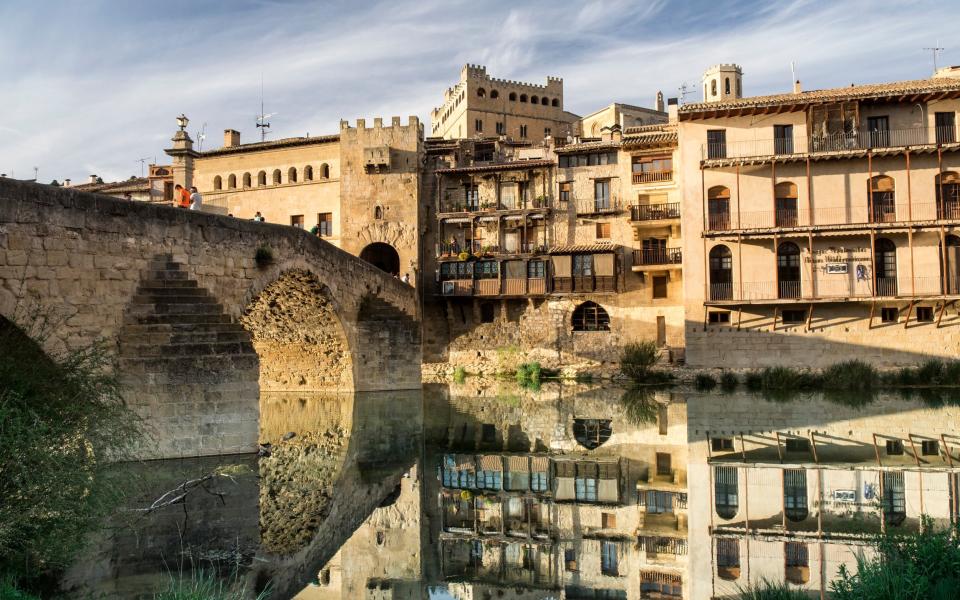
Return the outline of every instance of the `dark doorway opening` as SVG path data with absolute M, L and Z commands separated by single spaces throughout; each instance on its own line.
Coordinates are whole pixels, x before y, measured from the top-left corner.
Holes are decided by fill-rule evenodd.
M 360 254 L 360 258 L 386 272 L 396 276 L 400 274 L 400 261 L 398 253 L 393 247 L 388 244 L 380 242 L 375 242 L 365 247 Z

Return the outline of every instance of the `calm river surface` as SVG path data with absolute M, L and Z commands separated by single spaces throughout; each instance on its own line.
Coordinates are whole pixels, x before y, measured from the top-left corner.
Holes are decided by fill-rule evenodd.
M 740 391 L 699 393 L 678 388 L 633 391 L 609 385 L 547 383 L 535 392 L 509 383 L 468 379 L 464 384 L 426 385 L 423 391 L 348 395 L 266 394 L 261 398 L 261 455 L 157 461 L 132 469 L 143 492 L 100 533 L 62 582 L 77 597 L 89 592 L 124 598 L 149 597 L 176 576 L 201 570 L 245 583 L 249 598 L 265 587 L 273 598 L 330 599 L 412 599 L 427 598 L 600 599 L 737 597 L 740 589 L 763 579 L 784 582 L 819 598 L 842 565 L 854 566 L 857 553 L 871 554 L 868 535 L 885 530 L 916 531 L 922 513 L 945 525 L 960 514 L 960 408 L 940 398 L 881 395 L 864 399 L 817 394 L 771 399 Z M 162 501 L 183 493 L 185 501 L 169 504 Z

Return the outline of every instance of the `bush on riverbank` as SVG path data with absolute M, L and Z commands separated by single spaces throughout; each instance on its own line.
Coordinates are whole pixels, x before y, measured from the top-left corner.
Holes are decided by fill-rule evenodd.
M 122 401 L 116 375 L 110 372 L 107 352 L 99 345 L 49 356 L 40 348 L 53 326 L 44 316 L 34 316 L 21 322 L 29 323 L 30 335 L 0 317 L 0 429 L 0 577 L 6 576 L 30 591 L 66 565 L 82 546 L 84 535 L 114 509 L 127 488 L 109 468 L 114 461 L 127 456 L 139 438 L 140 422 Z
M 670 373 L 653 369 L 660 356 L 660 350 L 653 341 L 645 341 L 625 345 L 621 353 L 620 362 L 620 372 L 637 384 L 662 384 L 670 381 L 674 378 Z

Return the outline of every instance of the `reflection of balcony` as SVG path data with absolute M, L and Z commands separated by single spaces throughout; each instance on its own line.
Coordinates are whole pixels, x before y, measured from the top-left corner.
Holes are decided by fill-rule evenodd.
M 680 218 L 680 203 L 658 203 L 654 204 L 632 205 L 630 208 L 632 221 L 654 221 Z
M 867 200 L 846 206 L 816 208 L 811 211 L 805 208 L 758 211 L 742 211 L 738 214 L 720 212 L 708 215 L 707 230 L 711 232 L 780 228 L 833 227 L 843 229 L 874 224 L 882 226 L 906 222 L 934 222 L 940 220 L 953 221 L 960 220 L 960 203 L 951 201 L 939 204 L 935 202 L 911 203 L 884 200 L 873 205 L 872 212 Z
M 616 280 L 614 276 L 577 276 L 573 277 L 553 277 L 553 293 L 586 293 L 588 292 L 611 293 L 616 292 Z
M 665 170 L 663 171 L 651 171 L 633 172 L 632 177 L 633 184 L 655 183 L 672 181 L 673 177 L 673 170 Z
M 576 201 L 576 215 L 582 215 L 614 214 L 621 211 L 621 204 L 619 198 L 611 198 L 607 197 L 605 198 L 585 199 Z
M 802 154 L 839 153 L 887 148 L 902 148 L 910 146 L 928 146 L 957 143 L 958 131 L 956 126 L 926 127 L 892 130 L 880 130 L 870 131 L 865 129 L 858 132 L 841 132 L 811 136 L 794 136 L 790 138 L 772 138 L 759 140 L 727 141 L 722 144 L 703 144 L 701 160 L 768 157 Z
M 680 248 L 646 248 L 633 250 L 633 271 L 644 270 L 636 267 L 660 266 L 662 265 L 675 266 L 679 267 L 682 263 L 682 252 Z

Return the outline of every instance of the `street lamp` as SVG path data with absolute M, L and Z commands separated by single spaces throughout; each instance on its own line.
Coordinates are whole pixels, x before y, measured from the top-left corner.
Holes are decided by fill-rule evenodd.
M 177 123 L 181 131 L 184 131 L 187 126 L 190 120 L 182 113 L 181 115 L 176 118 Z

